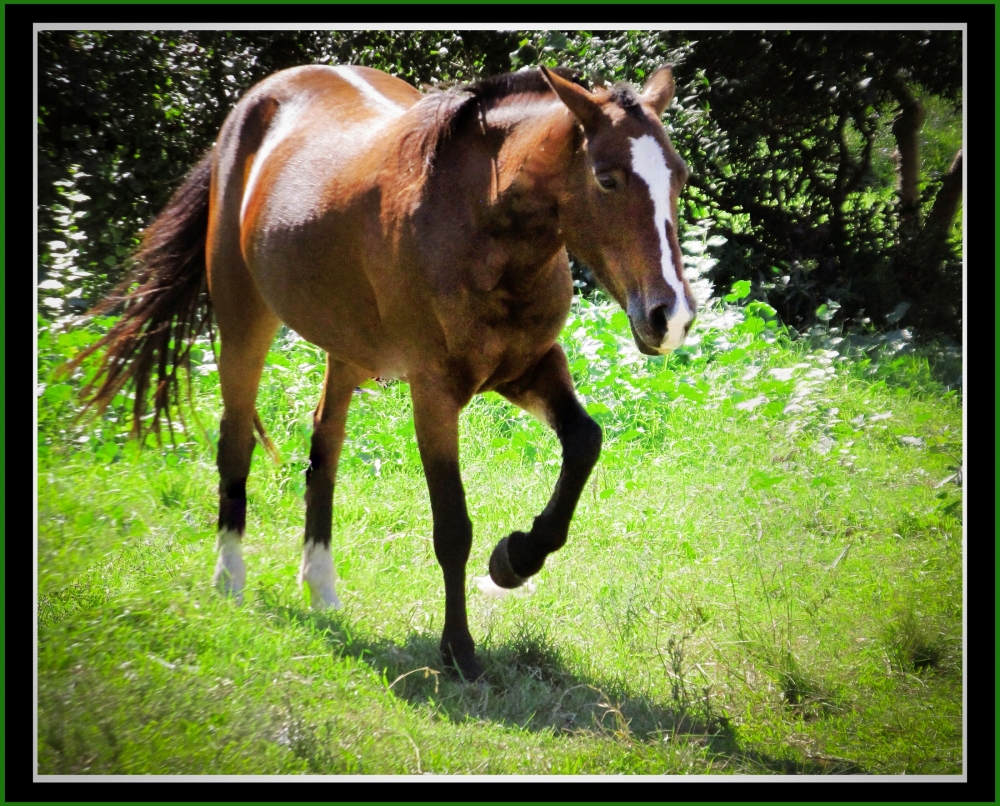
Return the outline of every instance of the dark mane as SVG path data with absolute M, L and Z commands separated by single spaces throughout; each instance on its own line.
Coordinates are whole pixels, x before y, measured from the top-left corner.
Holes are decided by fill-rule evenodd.
M 532 68 L 514 72 L 493 76 L 465 86 L 464 91 L 469 92 L 473 98 L 489 106 L 494 102 L 512 95 L 533 93 L 548 94 L 551 90 L 540 69 Z M 550 68 L 551 72 L 588 89 L 587 84 L 583 81 L 578 72 L 565 68 Z
M 609 99 L 624 109 L 628 109 L 639 106 L 639 100 L 633 87 L 629 84 L 625 82 L 620 82 L 615 84 L 609 95 Z
M 528 68 L 515 72 L 489 77 L 461 87 L 455 91 L 467 94 L 464 102 L 454 110 L 451 122 L 452 131 L 456 130 L 473 110 L 481 114 L 496 106 L 500 102 L 507 98 L 532 94 L 547 95 L 554 92 L 539 68 Z M 578 71 L 565 68 L 550 68 L 551 72 L 589 90 L 589 86 L 583 81 Z
M 401 150 L 408 151 L 412 159 L 422 166 L 425 172 L 431 167 L 443 141 L 452 136 L 472 114 L 482 114 L 504 99 L 515 95 L 548 94 L 553 91 L 539 69 L 531 68 L 495 76 L 444 90 L 432 91 L 413 108 L 413 114 L 419 116 L 413 131 L 403 138 Z M 549 68 L 552 72 L 589 90 L 578 72 L 565 68 Z

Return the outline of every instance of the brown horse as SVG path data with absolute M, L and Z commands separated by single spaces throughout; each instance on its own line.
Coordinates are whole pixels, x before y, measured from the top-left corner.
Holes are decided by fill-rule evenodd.
M 228 116 L 214 146 L 145 233 L 132 283 L 140 288 L 102 303 L 104 311 L 124 300 L 124 316 L 95 348 L 108 345 L 94 402 L 104 407 L 126 383 L 136 384 L 134 429 L 139 432 L 154 374 L 154 428 L 176 399 L 178 369 L 214 311 L 221 342 L 218 364 L 224 405 L 218 449 L 220 484 L 216 585 L 239 598 L 246 580 L 241 546 L 245 528 L 246 488 L 256 428 L 267 443 L 254 405 L 267 352 L 281 322 L 328 353 L 325 383 L 315 414 L 306 490 L 305 540 L 300 578 L 309 589 L 314 607 L 339 607 L 330 548 L 333 487 L 352 392 L 366 377 L 397 377 L 410 384 L 418 445 L 432 503 L 434 551 L 443 570 L 446 600 L 441 650 L 445 664 L 472 680 L 483 674 L 467 624 L 465 586 L 472 535 L 459 468 L 458 417 L 473 395 L 493 389 L 553 427 L 564 451 L 561 472 L 550 500 L 528 532 L 515 531 L 496 545 L 489 563 L 490 577 L 501 588 L 516 588 L 541 569 L 547 555 L 564 545 L 575 506 L 600 451 L 603 433 L 577 400 L 558 336 L 569 311 L 573 290 L 566 249 L 584 261 L 628 314 L 638 349 L 653 356 L 680 345 L 694 317 L 694 301 L 683 273 L 677 235 L 677 198 L 688 174 L 659 121 L 674 92 L 670 66 L 653 73 L 640 94 L 625 83 L 591 92 L 562 70 L 530 69 L 428 96 L 388 74 L 364 67 L 305 66 L 278 72 L 249 90 Z

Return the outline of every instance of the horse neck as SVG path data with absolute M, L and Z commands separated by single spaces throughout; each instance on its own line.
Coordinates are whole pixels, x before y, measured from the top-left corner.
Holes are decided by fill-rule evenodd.
M 567 194 L 567 171 L 576 163 L 574 125 L 567 109 L 553 97 L 540 96 L 541 103 L 508 103 L 471 115 L 443 145 L 420 191 L 420 204 L 410 208 L 407 217 L 415 215 L 416 231 L 426 232 L 419 249 L 428 265 L 466 265 L 458 271 L 468 277 L 475 288 L 488 289 L 499 283 L 525 288 L 551 268 L 551 261 L 564 245 L 559 219 L 560 200 Z
M 564 190 L 567 171 L 572 161 L 575 124 L 569 111 L 554 95 L 548 96 L 534 96 L 522 103 L 511 102 L 490 110 L 485 114 L 484 131 L 487 140 L 495 148 L 496 196 L 501 198 L 509 194 L 528 193 L 536 197 L 558 197 Z
M 508 283 L 530 285 L 536 273 L 549 265 L 552 258 L 564 245 L 559 218 L 560 199 L 564 197 L 567 185 L 566 173 L 572 161 L 572 154 L 552 135 L 567 110 L 559 101 L 546 103 L 542 100 L 516 109 L 491 110 L 500 114 L 487 114 L 484 133 L 490 155 L 489 204 L 478 206 L 479 242 L 488 243 L 487 262 L 505 265 L 503 275 Z

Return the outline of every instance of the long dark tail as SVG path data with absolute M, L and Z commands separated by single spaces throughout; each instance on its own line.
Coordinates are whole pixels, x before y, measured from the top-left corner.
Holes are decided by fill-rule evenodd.
M 195 340 L 207 329 L 212 333 L 212 308 L 207 287 L 206 248 L 212 151 L 196 165 L 162 212 L 146 230 L 135 258 L 137 265 L 123 283 L 89 313 L 95 315 L 104 314 L 124 304 L 123 315 L 105 336 L 78 355 L 64 369 L 69 372 L 98 350 L 108 347 L 97 374 L 81 392 L 86 410 L 104 411 L 118 393 L 130 384 L 134 389 L 132 433 L 139 438 L 149 430 L 158 435 L 163 417 L 171 424 L 170 407 L 179 407 L 179 368 L 190 369 L 190 352 Z M 153 416 L 146 426 L 149 391 L 153 378 Z

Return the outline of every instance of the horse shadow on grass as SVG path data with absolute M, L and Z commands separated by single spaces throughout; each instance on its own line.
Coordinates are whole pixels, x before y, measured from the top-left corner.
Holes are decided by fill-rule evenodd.
M 354 657 L 382 675 L 388 690 L 413 706 L 432 707 L 436 715 L 457 724 L 469 721 L 489 721 L 521 729 L 570 735 L 585 732 L 632 742 L 651 743 L 664 740 L 706 750 L 714 769 L 753 774 L 867 774 L 863 768 L 846 759 L 775 757 L 741 746 L 729 719 L 713 711 L 708 699 L 683 683 L 675 684 L 665 701 L 655 699 L 624 680 L 598 679 L 575 672 L 548 637 L 526 628 L 512 638 L 495 641 L 488 635 L 476 649 L 485 670 L 485 681 L 468 684 L 442 669 L 437 636 L 412 632 L 403 643 L 360 635 L 348 618 L 335 611 L 317 612 L 280 602 L 263 592 L 258 603 L 280 623 L 304 625 L 322 634 L 336 657 Z

